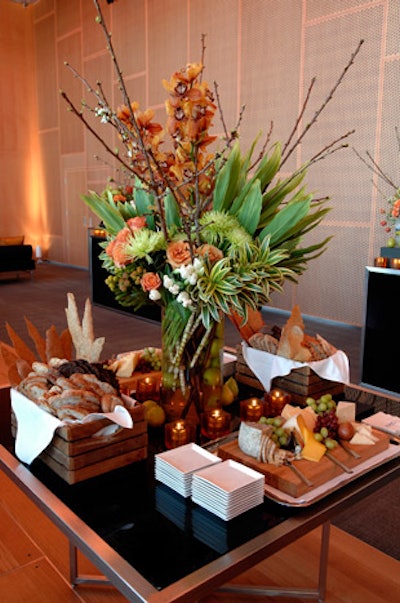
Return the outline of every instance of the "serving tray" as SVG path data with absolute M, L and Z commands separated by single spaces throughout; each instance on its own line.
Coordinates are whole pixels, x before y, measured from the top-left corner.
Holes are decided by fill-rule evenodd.
M 329 482 L 333 479 L 343 474 L 352 477 L 352 473 L 347 474 L 340 466 L 325 456 L 319 462 L 315 462 L 302 459 L 294 461 L 295 467 L 313 484 L 309 486 L 288 466 L 277 466 L 259 461 L 242 452 L 236 439 L 219 447 L 218 454 L 222 459 L 233 459 L 264 474 L 266 486 L 271 487 L 292 497 L 297 498 L 312 490 Z M 389 446 L 389 435 L 373 430 L 373 434 L 377 439 L 377 443 L 370 445 L 348 445 L 348 447 L 358 454 L 360 458 L 355 458 L 339 446 L 331 452 L 332 457 L 355 472 L 355 468 L 371 458 L 386 450 Z

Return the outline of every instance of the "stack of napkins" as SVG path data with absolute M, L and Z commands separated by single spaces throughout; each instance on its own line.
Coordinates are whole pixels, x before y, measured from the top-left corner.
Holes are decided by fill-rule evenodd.
M 388 414 L 380 411 L 362 421 L 363 422 L 377 429 L 400 438 L 400 417 Z
M 216 465 L 205 468 L 193 474 L 192 485 L 192 501 L 225 520 L 229 520 L 263 503 L 265 476 L 233 460 L 227 460 Z
M 185 445 L 160 453 L 155 456 L 155 478 L 169 487 L 184 497 L 190 497 L 192 490 L 192 477 L 194 472 L 208 466 L 222 463 L 221 459 L 208 451 L 193 443 Z

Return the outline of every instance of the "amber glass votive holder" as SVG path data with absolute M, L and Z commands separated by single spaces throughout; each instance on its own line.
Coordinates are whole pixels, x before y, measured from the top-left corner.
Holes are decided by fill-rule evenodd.
M 231 415 L 227 412 L 220 408 L 213 408 L 202 413 L 200 418 L 201 424 L 201 433 L 207 438 L 213 440 L 224 436 L 230 433 L 231 427 Z
M 400 258 L 391 258 L 390 263 L 390 267 L 393 269 L 400 270 Z
M 374 259 L 374 266 L 377 267 L 386 268 L 388 263 L 386 257 L 383 257 L 379 256 Z
M 168 423 L 165 426 L 165 445 L 167 449 L 172 449 L 189 443 L 194 441 L 195 435 L 195 430 L 193 425 L 182 419 L 179 419 Z
M 135 397 L 137 401 L 142 402 L 147 400 L 151 400 L 158 401 L 160 397 L 160 384 L 158 379 L 155 377 L 146 376 L 137 380 L 136 387 Z
M 291 403 L 291 396 L 289 393 L 277 388 L 273 388 L 269 393 L 265 394 L 265 412 L 266 416 L 270 417 L 279 416 L 281 413 L 285 405 Z
M 263 401 L 258 398 L 254 397 L 240 402 L 240 417 L 241 421 L 256 422 L 264 415 L 264 405 Z

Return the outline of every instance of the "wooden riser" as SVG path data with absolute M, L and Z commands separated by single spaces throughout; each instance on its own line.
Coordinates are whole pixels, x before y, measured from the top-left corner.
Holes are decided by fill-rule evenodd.
M 147 458 L 147 449 L 148 443 L 147 424 L 144 418 L 144 410 L 141 404 L 128 409 L 133 419 L 133 429 L 119 428 L 111 434 L 106 436 L 95 436 L 99 430 L 112 424 L 108 419 L 99 419 L 86 423 L 75 423 L 63 426 L 57 429 L 51 443 L 38 457 L 70 485 L 141 460 Z M 12 434 L 15 438 L 17 428 L 15 415 L 11 415 Z

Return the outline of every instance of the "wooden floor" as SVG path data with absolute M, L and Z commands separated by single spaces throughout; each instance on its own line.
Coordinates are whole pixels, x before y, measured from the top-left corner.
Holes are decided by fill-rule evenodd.
M 61 533 L 15 486 L 4 474 L 0 474 L 0 603 L 71 603 L 75 602 L 98 603 L 121 603 L 127 600 L 112 587 L 82 586 L 72 589 L 68 582 L 68 541 Z M 332 527 L 329 558 L 328 585 L 326 603 L 400 603 L 400 563 L 341 530 Z M 317 582 L 320 530 L 317 529 L 251 570 L 240 576 L 236 581 L 243 584 L 315 588 Z M 247 595 L 234 595 L 230 593 L 215 593 L 202 600 L 202 603 L 242 603 L 261 600 Z M 97 572 L 84 557 L 79 556 L 80 571 L 84 573 Z M 271 597 L 266 600 L 285 602 L 292 600 L 286 597 Z M 308 599 L 295 599 L 302 602 Z

